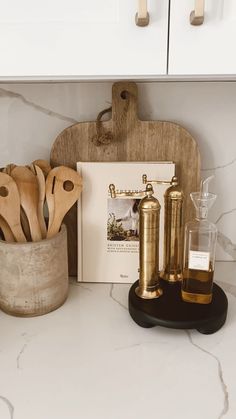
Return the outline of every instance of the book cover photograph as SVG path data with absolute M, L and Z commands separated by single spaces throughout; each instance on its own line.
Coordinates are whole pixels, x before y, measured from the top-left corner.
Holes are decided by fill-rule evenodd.
M 121 162 L 107 163 L 77 162 L 77 169 L 83 177 L 83 190 L 81 198 L 78 202 L 78 281 L 83 282 L 128 283 L 132 283 L 138 279 L 139 257 L 139 215 L 138 206 L 142 197 L 120 197 L 112 198 L 109 189 L 109 185 L 113 184 L 117 190 L 134 191 L 145 190 L 145 186 L 142 182 L 142 177 L 145 173 L 148 179 L 153 179 L 165 181 L 170 181 L 175 171 L 175 165 L 171 162 Z M 163 240 L 164 216 L 164 194 L 169 185 L 154 185 L 154 192 L 161 205 L 160 222 L 160 241 Z M 162 266 L 162 246 L 160 246 L 160 270 Z

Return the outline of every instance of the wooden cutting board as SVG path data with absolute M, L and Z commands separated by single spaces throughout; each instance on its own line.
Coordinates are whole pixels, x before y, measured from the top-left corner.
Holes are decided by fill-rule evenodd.
M 112 118 L 108 121 L 102 122 L 81 122 L 67 128 L 56 138 L 51 151 L 51 162 L 52 166 L 64 165 L 75 168 L 78 161 L 91 161 L 95 162 L 118 161 L 172 161 L 176 163 L 176 171 L 185 195 L 185 222 L 194 216 L 194 211 L 189 196 L 190 192 L 199 190 L 200 181 L 200 156 L 197 143 L 188 131 L 178 124 L 166 121 L 141 121 L 138 117 L 138 92 L 137 85 L 132 82 L 118 82 L 113 84 L 112 93 Z M 65 220 L 68 230 L 69 254 L 69 271 L 71 276 L 76 276 L 77 272 L 77 210 L 75 205 L 68 214 Z M 110 142 L 104 145 L 103 141 Z

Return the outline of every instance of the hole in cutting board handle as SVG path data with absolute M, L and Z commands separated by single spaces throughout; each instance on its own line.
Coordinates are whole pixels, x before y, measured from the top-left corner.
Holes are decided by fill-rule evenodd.
M 120 93 L 120 96 L 123 100 L 127 100 L 129 95 L 129 92 L 125 90 L 124 90 Z
M 67 180 L 63 182 L 63 189 L 68 192 L 72 191 L 74 189 L 74 185 L 72 181 L 68 180 Z
M 7 197 L 9 193 L 8 189 L 4 186 L 1 186 L 0 189 L 0 196 L 3 197 Z

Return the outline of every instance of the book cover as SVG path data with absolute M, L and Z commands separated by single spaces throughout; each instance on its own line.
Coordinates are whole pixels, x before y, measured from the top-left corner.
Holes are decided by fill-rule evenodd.
M 77 162 L 77 170 L 81 173 L 83 180 L 83 190 L 81 198 L 78 202 L 78 281 L 89 282 L 132 283 L 138 279 L 139 257 L 139 222 L 138 205 L 140 200 L 132 197 L 111 198 L 109 191 L 109 184 L 115 184 L 116 189 L 123 190 L 144 190 L 145 186 L 142 182 L 142 175 L 146 174 L 148 179 L 170 181 L 175 172 L 175 165 L 171 162 L 115 162 L 111 163 Z M 169 185 L 154 185 L 154 194 L 161 204 L 160 223 L 160 269 L 162 268 L 163 252 L 164 202 L 164 194 Z

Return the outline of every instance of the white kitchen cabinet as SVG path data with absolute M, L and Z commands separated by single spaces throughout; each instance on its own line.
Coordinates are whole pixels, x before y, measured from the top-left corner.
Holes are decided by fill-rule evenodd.
M 235 49 L 236 31 L 236 0 L 205 0 L 204 23 L 199 26 L 191 26 L 189 18 L 190 14 L 195 5 L 195 0 L 171 0 L 170 15 L 169 59 L 169 75 L 187 75 L 209 75 L 236 75 L 236 53 Z
M 140 27 L 135 24 L 135 17 L 138 7 L 138 0 L 43 0 L 35 2 L 31 0 L 9 0 L 1 4 L 0 25 L 0 55 L 1 59 L 0 72 L 0 80 L 22 80 L 84 79 L 99 79 L 123 77 L 129 78 L 165 75 L 167 70 L 168 16 L 169 0 L 148 0 L 148 8 L 151 22 L 145 27 Z

